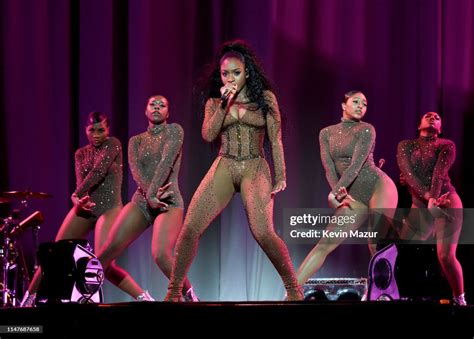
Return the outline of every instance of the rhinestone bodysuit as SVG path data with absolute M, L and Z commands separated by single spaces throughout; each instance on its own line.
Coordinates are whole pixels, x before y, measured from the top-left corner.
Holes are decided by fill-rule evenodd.
M 174 193 L 163 201 L 171 207 L 183 208 L 184 204 L 179 188 L 178 177 L 180 167 L 183 141 L 184 135 L 182 127 L 175 123 L 171 124 L 163 123 L 153 128 L 150 128 L 145 132 L 132 137 L 129 141 L 128 152 L 129 164 L 132 175 L 138 187 L 131 200 L 137 204 L 145 216 L 148 222 L 152 223 L 158 214 L 164 211 L 163 209 L 151 209 L 147 201 L 146 196 L 148 191 L 157 192 L 159 188 L 171 182 L 170 188 L 166 189 Z
M 75 155 L 76 188 L 75 192 L 80 198 L 88 194 L 93 202 L 96 204 L 92 209 L 92 214 L 98 218 L 105 212 L 110 209 L 118 206 L 122 206 L 121 191 L 123 172 L 122 164 L 123 160 L 122 149 L 120 141 L 114 137 L 109 137 L 98 147 L 89 144 L 77 150 Z
M 303 295 L 298 286 L 287 247 L 275 232 L 273 225 L 273 213 L 272 180 L 269 166 L 263 155 L 263 141 L 267 131 L 271 147 L 275 170 L 275 178 L 277 182 L 286 179 L 283 149 L 281 138 L 281 119 L 276 99 L 270 91 L 265 94 L 270 110 L 266 115 L 260 110 L 253 109 L 252 104 L 240 104 L 238 116 L 234 116 L 226 109 L 222 108 L 221 100 L 210 98 L 206 104 L 202 135 L 206 141 L 211 142 L 220 136 L 221 144 L 219 155 L 205 176 L 194 194 L 185 218 L 184 226 L 176 246 L 175 263 L 166 300 L 176 300 L 182 289 L 183 280 L 196 254 L 199 239 L 204 231 L 226 206 L 236 192 L 240 191 L 252 233 L 279 273 L 285 285 L 290 300 L 302 299 Z
M 447 192 L 456 193 L 455 189 L 452 185 L 448 174 L 448 170 L 452 165 L 455 159 L 455 145 L 451 140 L 434 137 L 427 138 L 420 137 L 418 139 L 410 140 L 404 140 L 399 143 L 397 153 L 397 160 L 400 170 L 404 177 L 408 185 L 410 193 L 415 202 L 423 202 L 426 206 L 426 200 L 422 197 L 429 191 L 431 198 L 437 198 L 442 194 Z
M 329 126 L 321 130 L 319 137 L 321 158 L 326 174 L 327 180 L 331 187 L 333 193 L 336 194 L 340 187 L 345 187 L 353 198 L 367 204 L 371 198 L 378 180 L 387 175 L 374 164 L 373 153 L 375 146 L 376 133 L 374 128 L 371 124 L 361 121 L 348 120 L 343 119 L 339 124 Z

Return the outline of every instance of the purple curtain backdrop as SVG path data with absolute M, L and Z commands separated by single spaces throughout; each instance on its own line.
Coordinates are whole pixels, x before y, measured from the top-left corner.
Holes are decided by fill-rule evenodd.
M 386 161 L 384 169 L 397 182 L 399 177 L 395 156 L 397 143 L 402 139 L 415 137 L 420 116 L 430 109 L 442 114 L 444 136 L 456 142 L 457 158 L 450 175 L 466 207 L 474 207 L 472 180 L 465 180 L 473 171 L 468 134 L 474 129 L 474 0 L 291 0 L 189 1 L 139 0 L 135 1 L 91 0 L 0 0 L 1 26 L 0 149 L 1 155 L 0 190 L 30 190 L 53 193 L 54 199 L 32 200 L 23 215 L 41 209 L 47 220 L 40 233 L 40 241 L 51 241 L 71 204 L 69 198 L 75 184 L 73 165 L 74 150 L 85 144 L 84 121 L 90 110 L 104 111 L 111 117 L 112 133 L 121 140 L 125 151 L 129 137 L 143 131 L 147 124 L 144 114 L 146 99 L 153 94 L 164 94 L 170 101 L 171 121 L 180 123 L 185 131 L 183 164 L 180 176 L 182 192 L 186 205 L 215 156 L 215 151 L 203 142 L 200 135 L 202 115 L 193 104 L 192 90 L 200 70 L 210 61 L 220 43 L 233 38 L 244 38 L 254 47 L 275 86 L 280 105 L 286 117 L 284 136 L 287 165 L 288 189 L 277 197 L 275 212 L 276 229 L 281 230 L 282 210 L 286 207 L 325 207 L 328 188 L 319 156 L 318 133 L 321 128 L 339 121 L 341 114 L 340 104 L 343 93 L 352 89 L 364 90 L 369 102 L 366 120 L 375 126 L 377 133 L 376 160 L 383 157 Z M 189 274 L 201 295 L 210 300 L 233 298 L 276 298 L 277 294 L 264 290 L 259 275 L 268 269 L 271 283 L 280 294 L 282 288 L 278 278 L 249 235 L 241 204 L 236 199 L 202 238 L 199 254 Z M 166 282 L 162 276 L 150 274 L 151 259 L 148 232 L 125 253 L 122 262 L 143 285 L 163 296 Z M 332 254 L 320 273 L 322 277 L 367 275 L 368 250 L 349 259 L 348 246 Z M 472 248 L 460 247 L 459 251 L 465 271 L 467 290 L 472 277 Z M 289 246 L 296 268 L 309 250 L 309 246 Z M 124 203 L 128 201 L 136 186 L 128 173 L 123 186 Z M 237 279 L 244 279 L 246 289 L 232 294 Z M 113 298 L 119 300 L 123 295 L 118 292 Z

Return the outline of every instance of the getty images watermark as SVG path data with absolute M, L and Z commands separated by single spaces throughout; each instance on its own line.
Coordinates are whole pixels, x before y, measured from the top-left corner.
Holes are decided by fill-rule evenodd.
M 324 238 L 336 241 L 341 240 L 343 241 L 352 239 L 356 242 L 363 240 L 366 244 L 368 238 L 377 238 L 378 231 L 369 231 L 365 228 L 356 226 L 363 215 L 356 211 L 350 215 L 334 215 L 334 210 L 328 209 L 286 209 L 284 212 L 285 229 L 284 236 L 285 241 L 290 243 L 313 244 Z M 330 223 L 331 227 L 327 227 Z
M 401 240 L 413 242 L 434 243 L 441 240 L 434 237 L 434 219 L 427 209 L 400 209 L 350 210 L 343 214 L 335 215 L 335 209 L 293 209 L 285 208 L 283 215 L 284 226 L 283 239 L 290 244 L 314 244 L 324 238 L 328 242 L 343 242 L 347 244 L 367 244 L 367 242 L 376 243 L 380 241 L 396 242 L 400 240 L 401 229 L 408 227 L 418 232 L 414 238 Z M 467 227 L 474 223 L 474 209 L 466 209 L 448 210 L 445 218 L 449 222 L 461 221 L 463 230 L 459 239 L 459 243 L 474 244 L 474 234 L 473 227 Z M 445 233 L 445 241 L 451 238 L 450 233 Z

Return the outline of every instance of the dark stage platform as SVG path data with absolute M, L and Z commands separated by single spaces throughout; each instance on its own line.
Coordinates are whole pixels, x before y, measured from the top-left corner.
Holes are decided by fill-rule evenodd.
M 286 336 L 285 332 L 308 335 L 315 338 L 330 337 L 338 337 L 350 335 L 367 338 L 383 338 L 419 335 L 426 337 L 439 337 L 447 335 L 451 338 L 474 338 L 474 306 L 463 307 L 426 302 L 318 302 L 306 301 L 304 302 L 285 302 L 197 303 L 134 302 L 130 303 L 78 305 L 73 304 L 50 305 L 34 308 L 0 308 L 0 317 L 1 339 L 26 337 L 34 339 L 39 338 L 154 338 L 165 337 L 165 332 L 177 333 L 173 337 L 180 337 L 186 335 L 222 338 L 241 336 L 250 337 Z M 33 326 L 41 325 L 43 334 L 5 333 L 11 325 Z M 20 332 L 25 329 L 11 326 L 9 330 Z M 328 331 L 334 335 L 322 335 Z

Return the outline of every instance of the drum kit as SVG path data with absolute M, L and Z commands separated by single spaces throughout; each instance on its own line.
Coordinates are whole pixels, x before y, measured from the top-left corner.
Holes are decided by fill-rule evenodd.
M 0 216 L 0 292 L 1 296 L 0 307 L 14 307 L 19 306 L 18 297 L 22 297 L 18 293 L 24 293 L 29 283 L 29 276 L 27 267 L 19 239 L 21 234 L 28 229 L 32 229 L 35 253 L 38 248 L 38 234 L 40 227 L 44 221 L 44 217 L 40 211 L 36 211 L 24 219 L 21 219 L 21 211 L 27 208 L 30 199 L 41 199 L 52 198 L 51 194 L 27 190 L 25 191 L 14 191 L 0 192 L 0 205 L 20 200 L 21 207 L 12 211 L 11 215 L 3 219 Z M 38 266 L 36 259 L 35 261 L 35 271 Z

